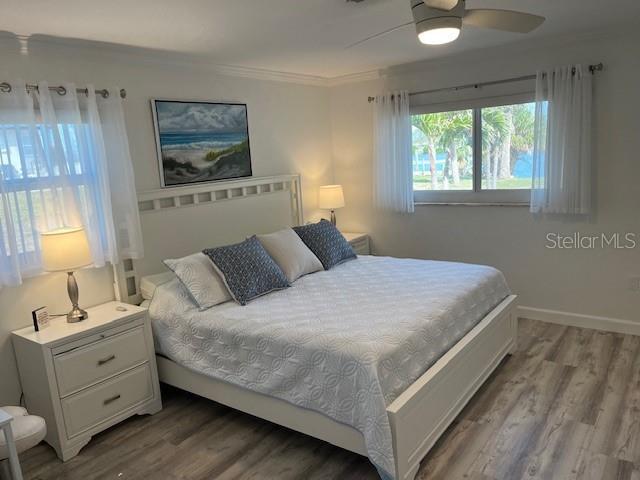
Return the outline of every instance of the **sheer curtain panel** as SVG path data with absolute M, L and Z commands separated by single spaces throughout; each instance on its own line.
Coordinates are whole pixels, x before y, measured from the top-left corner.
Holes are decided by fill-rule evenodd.
M 42 272 L 39 238 L 40 233 L 64 227 L 84 226 L 89 240 L 93 261 L 96 266 L 118 263 L 122 255 L 132 258 L 142 257 L 142 242 L 133 173 L 120 98 L 117 94 L 96 98 L 93 85 L 87 85 L 87 94 L 77 93 L 75 84 L 64 84 L 65 94 L 50 91 L 46 82 L 38 83 L 38 89 L 27 93 L 23 82 L 15 81 L 12 91 L 0 94 L 0 285 L 19 285 L 23 278 Z
M 374 202 L 376 207 L 386 210 L 411 214 L 414 210 L 412 167 L 412 143 L 411 120 L 409 108 L 409 94 L 405 91 L 377 95 L 374 102 L 374 158 L 373 181 Z
M 533 181 L 531 195 L 531 212 L 557 214 L 589 214 L 591 210 L 591 122 L 592 100 L 592 75 L 588 68 L 580 65 L 570 65 L 538 72 L 536 80 L 536 97 L 533 162 Z

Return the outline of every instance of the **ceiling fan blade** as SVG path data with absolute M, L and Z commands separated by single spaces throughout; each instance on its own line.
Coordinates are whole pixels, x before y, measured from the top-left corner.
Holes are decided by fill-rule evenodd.
M 411 21 L 406 23 L 396 26 L 384 31 L 375 34 L 358 41 L 345 47 L 345 50 L 352 48 L 375 38 L 383 36 L 410 25 L 414 25 L 414 21 Z
M 424 0 L 425 5 L 431 8 L 434 8 L 442 10 L 449 11 L 456 7 L 460 0 Z
M 478 27 L 494 29 L 518 33 L 529 33 L 541 25 L 546 19 L 541 16 L 508 10 L 488 9 L 469 9 L 466 13 L 463 19 L 464 24 Z

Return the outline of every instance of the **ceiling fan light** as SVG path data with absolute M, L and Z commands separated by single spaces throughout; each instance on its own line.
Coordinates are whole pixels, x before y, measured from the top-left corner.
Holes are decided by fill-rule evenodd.
M 460 29 L 449 27 L 439 28 L 424 31 L 418 35 L 420 42 L 426 45 L 440 45 L 449 43 L 454 41 L 460 36 Z
M 427 45 L 440 45 L 452 42 L 458 38 L 460 34 L 462 25 L 462 18 L 455 16 L 439 16 L 437 17 L 428 18 L 416 23 L 416 29 L 420 42 Z

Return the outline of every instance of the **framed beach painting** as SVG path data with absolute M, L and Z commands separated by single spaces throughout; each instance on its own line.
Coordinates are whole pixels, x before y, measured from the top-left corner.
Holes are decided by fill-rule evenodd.
M 247 104 L 192 101 L 160 100 L 152 99 L 152 106 L 162 187 L 170 187 L 205 182 L 217 181 L 251 176 L 252 172 L 249 139 L 247 109 Z

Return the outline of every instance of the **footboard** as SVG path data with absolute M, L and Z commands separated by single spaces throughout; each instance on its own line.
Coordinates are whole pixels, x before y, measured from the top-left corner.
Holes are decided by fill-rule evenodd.
M 387 408 L 394 441 L 394 449 L 396 461 L 396 479 L 401 480 L 413 480 L 423 459 L 439 437 L 459 413 L 477 390 L 507 354 L 515 348 L 517 331 L 517 319 L 516 310 L 517 296 L 511 295 L 503 301 Z

